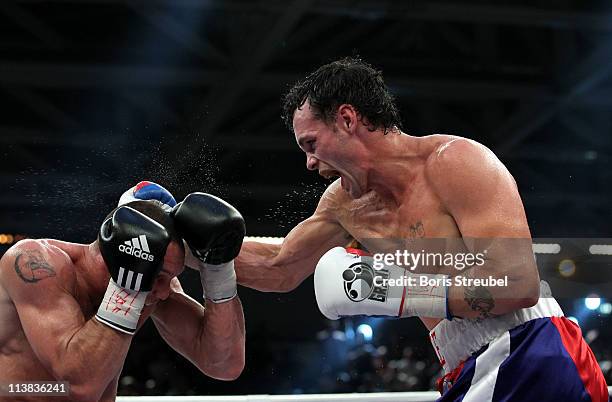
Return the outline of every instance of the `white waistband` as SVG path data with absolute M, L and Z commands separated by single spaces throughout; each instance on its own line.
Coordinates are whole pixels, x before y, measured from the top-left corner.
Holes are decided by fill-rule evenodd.
M 544 281 L 540 282 L 540 297 L 538 303 L 530 308 L 522 309 L 500 316 L 478 322 L 474 320 L 464 319 L 443 320 L 430 331 L 430 339 L 445 372 L 450 372 L 473 353 L 477 351 L 505 332 L 530 320 L 547 317 L 561 317 L 563 313 L 558 303 L 552 296 L 549 285 Z

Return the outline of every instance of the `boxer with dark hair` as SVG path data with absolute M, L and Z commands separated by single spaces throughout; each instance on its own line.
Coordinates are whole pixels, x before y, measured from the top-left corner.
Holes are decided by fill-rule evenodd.
M 321 312 L 330 319 L 358 315 L 419 317 L 430 332 L 431 341 L 445 372 L 441 401 L 571 401 L 608 401 L 608 393 L 603 375 L 588 345 L 582 339 L 580 329 L 565 317 L 546 284 L 540 282 L 523 204 L 513 176 L 491 150 L 475 141 L 452 135 L 412 136 L 401 131 L 398 110 L 380 72 L 359 58 L 347 58 L 324 65 L 293 86 L 284 98 L 283 118 L 305 156 L 307 168 L 333 181 L 322 196 L 313 215 L 291 230 L 280 246 L 246 241 L 235 263 L 239 284 L 264 291 L 291 291 L 314 272 L 315 295 Z M 386 262 L 381 269 L 372 269 L 372 258 L 357 250 L 343 248 L 353 238 L 378 255 L 390 256 L 398 240 L 408 247 L 425 244 L 426 238 L 437 244 L 453 244 L 461 253 L 484 253 L 483 264 L 462 271 L 439 265 L 418 264 L 410 268 Z M 507 286 L 493 287 L 483 282 L 487 279 L 506 281 Z M 453 281 L 460 275 L 469 282 Z M 432 255 L 447 251 L 434 249 Z
M 205 307 L 185 294 L 177 277 L 184 269 L 184 242 L 210 245 L 215 236 L 227 236 L 217 210 L 207 210 L 210 206 L 195 202 L 186 201 L 172 207 L 167 201 L 128 201 L 111 212 L 102 223 L 97 240 L 90 244 L 76 244 L 51 239 L 23 240 L 7 251 L 0 261 L 0 383 L 5 385 L 30 381 L 67 381 L 70 385 L 70 397 L 57 400 L 92 401 L 114 401 L 116 396 L 118 380 L 134 334 L 148 317 L 152 318 L 163 339 L 207 375 L 222 380 L 231 380 L 238 377 L 244 366 L 244 320 L 241 304 L 235 293 L 226 296 L 222 302 L 207 303 Z M 191 222 L 197 222 L 202 230 L 197 233 L 181 224 L 186 214 Z M 4 399 L 0 400 L 42 400 L 47 398 L 28 397 Z M 235 257 L 230 252 L 219 257 L 225 261 Z M 205 283 L 214 290 L 215 284 Z M 208 218 L 214 215 L 214 223 Z

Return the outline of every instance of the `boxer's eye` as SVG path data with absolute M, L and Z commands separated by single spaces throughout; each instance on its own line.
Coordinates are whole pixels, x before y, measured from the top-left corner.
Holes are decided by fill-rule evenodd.
M 310 152 L 314 152 L 315 148 L 315 140 L 310 140 L 306 142 L 306 143 Z

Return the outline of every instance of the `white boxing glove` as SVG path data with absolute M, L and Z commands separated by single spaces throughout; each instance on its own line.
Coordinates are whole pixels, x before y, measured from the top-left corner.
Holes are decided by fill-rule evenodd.
M 318 262 L 314 275 L 314 284 L 317 303 L 322 314 L 328 318 L 334 320 L 344 316 L 353 316 L 357 315 L 401 317 L 415 316 L 437 318 L 447 318 L 447 291 L 448 279 L 446 275 L 414 274 L 396 265 L 386 265 L 380 269 L 373 268 L 373 259 L 358 250 L 336 247 L 324 254 Z

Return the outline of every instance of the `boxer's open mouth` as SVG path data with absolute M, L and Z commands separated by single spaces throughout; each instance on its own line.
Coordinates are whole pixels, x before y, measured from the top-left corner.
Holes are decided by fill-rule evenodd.
M 323 177 L 329 180 L 334 180 L 341 177 L 339 172 L 338 172 L 334 170 L 328 170 L 324 171 L 320 171 L 319 174 Z

